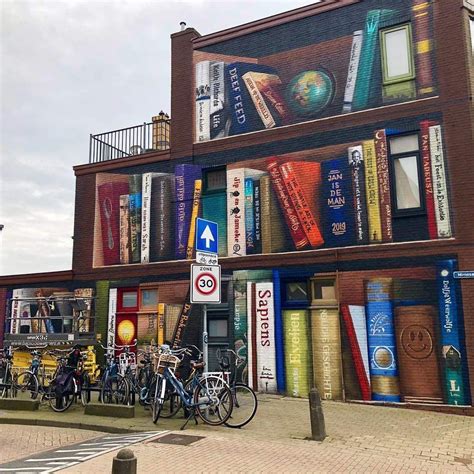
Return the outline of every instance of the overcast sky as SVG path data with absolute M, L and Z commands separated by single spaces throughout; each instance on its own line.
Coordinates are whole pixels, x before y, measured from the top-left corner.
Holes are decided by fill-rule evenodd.
M 71 269 L 75 182 L 72 166 L 88 162 L 89 135 L 149 122 L 160 110 L 170 111 L 170 34 L 179 31 L 179 21 L 184 21 L 203 35 L 312 3 L 308 1 L 289 0 L 189 1 L 158 0 L 152 1 L 0 0 L 1 29 L 0 58 L 0 114 L 0 223 L 5 226 L 0 235 L 0 275 L 41 272 Z

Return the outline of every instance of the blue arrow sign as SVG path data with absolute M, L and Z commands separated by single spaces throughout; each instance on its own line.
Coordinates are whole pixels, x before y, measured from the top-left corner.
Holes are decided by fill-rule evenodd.
M 218 224 L 214 222 L 200 218 L 197 218 L 196 223 L 196 250 L 199 251 L 218 254 Z

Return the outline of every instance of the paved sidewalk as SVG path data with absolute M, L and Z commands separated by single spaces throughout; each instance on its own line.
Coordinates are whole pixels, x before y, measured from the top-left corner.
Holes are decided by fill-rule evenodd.
M 332 402 L 323 402 L 328 438 L 322 443 L 305 440 L 310 434 L 308 401 L 261 394 L 257 415 L 253 422 L 241 430 L 190 424 L 182 434 L 205 436 L 202 440 L 188 446 L 147 443 L 133 447 L 139 459 L 139 472 L 153 472 L 164 469 L 174 472 L 194 471 L 201 472 L 275 472 L 390 472 L 474 472 L 474 418 L 420 411 Z M 136 419 L 111 419 L 83 415 L 81 407 L 75 407 L 71 412 L 56 414 L 45 408 L 40 410 L 37 415 L 41 422 L 59 420 L 86 425 L 105 424 L 109 429 L 143 431 L 156 429 L 178 431 L 183 419 L 162 420 L 155 426 L 151 421 L 150 415 L 140 407 L 136 407 Z M 114 454 L 110 453 L 74 467 L 64 472 L 109 472 Z M 31 418 L 31 413 L 4 413 L 0 417 Z M 2 431 L 7 427 L 0 425 Z

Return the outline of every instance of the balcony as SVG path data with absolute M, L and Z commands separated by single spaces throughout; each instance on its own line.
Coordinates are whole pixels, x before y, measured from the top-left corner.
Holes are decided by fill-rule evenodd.
M 158 151 L 168 150 L 170 146 L 170 119 L 168 115 L 161 111 L 160 114 L 152 118 L 152 122 L 117 130 L 94 135 L 90 134 L 89 163 L 97 163 Z

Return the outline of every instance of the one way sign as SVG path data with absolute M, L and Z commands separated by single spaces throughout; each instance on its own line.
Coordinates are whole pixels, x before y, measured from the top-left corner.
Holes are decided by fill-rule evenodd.
M 201 218 L 197 218 L 196 227 L 196 251 L 206 252 L 211 253 L 218 254 L 218 227 L 217 223 L 207 220 Z

